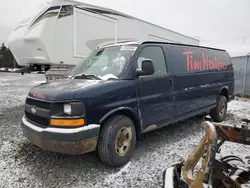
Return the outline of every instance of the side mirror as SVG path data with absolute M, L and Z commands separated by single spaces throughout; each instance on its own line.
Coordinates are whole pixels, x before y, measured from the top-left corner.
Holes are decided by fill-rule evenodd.
M 154 70 L 153 61 L 150 59 L 146 59 L 142 61 L 142 69 L 140 70 L 137 69 L 136 72 L 137 76 L 150 75 L 154 74 L 155 71 Z

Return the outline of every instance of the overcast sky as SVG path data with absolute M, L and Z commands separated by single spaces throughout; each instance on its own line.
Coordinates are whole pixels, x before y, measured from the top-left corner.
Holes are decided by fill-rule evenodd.
M 224 48 L 233 53 L 246 53 L 250 52 L 250 0 L 179 0 L 153 0 L 155 1 L 135 0 L 81 0 L 84 2 L 114 9 L 139 18 L 167 28 L 193 37 L 199 37 L 202 45 L 206 45 Z M 0 14 L 0 41 L 4 40 L 6 41 L 12 29 L 13 29 L 24 13 L 28 13 L 32 8 L 36 4 L 44 0 L 0 0 L 0 5 L 1 9 Z

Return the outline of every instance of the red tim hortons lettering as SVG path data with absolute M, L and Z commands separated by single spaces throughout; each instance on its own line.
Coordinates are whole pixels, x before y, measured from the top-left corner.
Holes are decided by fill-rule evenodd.
M 193 70 L 193 57 L 194 56 L 190 55 L 190 69 Z
M 203 69 L 204 70 L 206 70 L 206 64 L 205 53 L 203 51 L 202 55 Z
M 197 62 L 198 61 L 193 61 L 193 70 L 197 70 L 198 69 Z
M 227 68 L 227 64 L 223 62 L 219 62 L 221 63 L 222 70 L 226 70 Z
M 213 66 L 213 61 L 211 59 L 210 61 L 207 55 L 207 61 L 209 66 L 209 70 L 213 70 L 214 69 Z
M 194 70 L 201 71 L 202 69 L 202 65 L 201 61 L 194 61 Z
M 183 52 L 183 55 L 186 55 L 186 68 L 188 72 L 190 70 L 189 66 L 190 67 L 191 62 L 189 61 L 191 61 L 191 57 L 190 56 L 194 53 L 192 52 Z M 192 70 L 192 69 L 191 68 L 191 70 Z
M 186 57 L 186 70 L 189 71 L 196 70 L 194 71 L 211 70 L 223 70 L 227 69 L 227 65 L 225 62 L 221 62 L 215 55 L 214 58 L 209 58 L 208 54 L 207 54 L 204 52 L 202 52 L 201 56 L 201 61 L 193 58 L 193 52 L 183 52 L 183 56 L 184 54 Z
M 211 63 L 211 61 L 209 59 L 207 53 L 206 55 L 206 70 L 211 70 L 212 70 Z M 210 68 L 211 66 L 211 69 Z
M 215 67 L 213 67 L 217 70 L 219 70 L 218 61 L 219 60 L 215 55 L 214 62 Z

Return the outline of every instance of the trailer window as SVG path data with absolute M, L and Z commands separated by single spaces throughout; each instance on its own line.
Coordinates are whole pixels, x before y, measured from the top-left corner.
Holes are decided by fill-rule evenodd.
M 65 5 L 63 6 L 62 6 L 58 19 L 69 16 L 73 15 L 73 6 L 71 5 Z

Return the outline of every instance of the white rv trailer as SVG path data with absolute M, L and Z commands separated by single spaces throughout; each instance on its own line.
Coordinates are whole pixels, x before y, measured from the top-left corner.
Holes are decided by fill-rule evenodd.
M 36 12 L 24 20 L 16 27 L 8 41 L 8 45 L 14 56 L 17 62 L 21 66 L 28 66 L 29 71 L 36 70 L 48 70 L 51 66 L 55 67 L 59 67 L 71 65 L 76 65 L 83 58 L 99 46 L 107 45 L 122 42 L 141 40 L 149 40 L 199 45 L 199 40 L 184 35 L 164 28 L 135 18 L 117 11 L 76 1 L 68 0 L 47 0 L 42 7 L 40 6 Z

